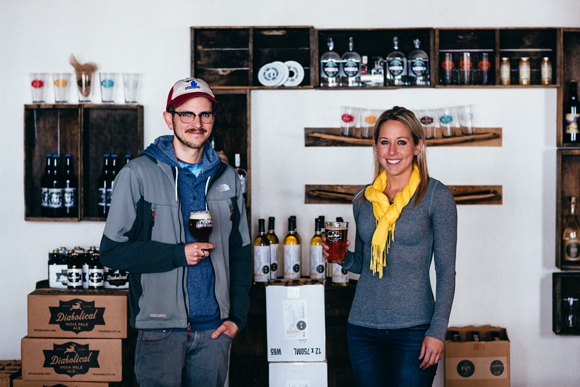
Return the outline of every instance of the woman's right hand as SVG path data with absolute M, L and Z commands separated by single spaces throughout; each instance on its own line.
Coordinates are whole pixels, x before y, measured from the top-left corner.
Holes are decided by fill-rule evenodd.
M 325 260 L 325 262 L 328 262 L 329 252 L 329 247 L 326 243 L 326 239 L 325 235 L 322 235 L 323 242 L 322 247 L 322 254 Z M 347 241 L 346 243 L 347 249 L 349 245 L 350 247 L 350 241 Z

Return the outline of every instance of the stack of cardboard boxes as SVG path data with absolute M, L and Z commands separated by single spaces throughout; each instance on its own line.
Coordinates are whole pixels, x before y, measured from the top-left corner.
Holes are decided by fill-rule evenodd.
M 10 361 L 0 361 L 0 387 L 12 387 L 12 381 L 17 377 L 21 375 L 21 362 L 16 360 Z
M 269 387 L 284 387 L 288 386 L 303 387 L 311 386 L 324 387 L 328 385 L 326 354 L 324 280 L 299 279 L 301 280 L 271 280 L 266 288 L 267 320 L 267 335 L 269 370 Z
M 36 387 L 46 386 L 48 381 L 60 386 L 91 387 L 117 386 L 123 381 L 130 386 L 132 378 L 132 359 L 131 342 L 128 338 L 128 319 L 127 290 L 72 290 L 38 289 L 28 295 L 28 335 L 22 339 L 22 377 L 14 380 L 14 387 Z

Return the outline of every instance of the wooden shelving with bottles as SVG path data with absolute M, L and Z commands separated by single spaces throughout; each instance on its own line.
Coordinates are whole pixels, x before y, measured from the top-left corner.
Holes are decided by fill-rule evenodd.
M 104 153 L 116 153 L 121 157 L 128 153 L 136 157 L 143 149 L 143 106 L 134 104 L 32 104 L 24 106 L 24 176 L 25 208 L 25 220 L 30 221 L 74 222 L 84 220 L 101 221 L 106 219 L 97 216 L 97 181 L 102 169 L 102 158 Z M 40 180 L 45 170 L 45 154 L 57 154 L 61 156 L 68 153 L 72 155 L 75 172 L 78 182 L 77 197 L 78 205 L 78 216 L 74 218 L 47 218 L 41 216 Z
M 562 270 L 580 270 L 580 261 L 566 261 L 563 256 L 563 241 L 562 237 L 567 220 L 570 213 L 570 197 L 576 197 L 578 202 L 580 199 L 580 149 L 558 149 L 557 154 L 557 163 L 556 204 L 556 240 L 555 263 L 558 268 Z M 576 209 L 580 209 L 578 204 Z
M 561 335 L 580 335 L 580 310 L 579 306 L 580 296 L 580 273 L 553 273 L 552 276 L 553 297 L 552 301 L 553 313 L 553 321 L 552 328 L 554 333 Z M 570 300 L 574 308 L 570 311 Z

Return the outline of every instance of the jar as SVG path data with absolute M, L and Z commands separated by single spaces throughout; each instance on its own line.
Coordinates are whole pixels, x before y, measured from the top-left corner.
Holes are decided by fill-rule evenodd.
M 501 57 L 500 72 L 500 84 L 503 85 L 510 85 L 511 83 L 510 78 L 511 80 L 510 73 L 511 69 L 510 68 L 510 61 L 508 57 L 503 57 L 502 59 Z
M 549 85 L 552 84 L 552 65 L 550 60 L 549 57 L 544 57 L 541 63 L 541 84 L 545 85 Z
M 519 66 L 519 84 L 522 85 L 530 85 L 531 83 L 531 73 L 530 62 L 528 57 L 523 57 L 520 59 Z

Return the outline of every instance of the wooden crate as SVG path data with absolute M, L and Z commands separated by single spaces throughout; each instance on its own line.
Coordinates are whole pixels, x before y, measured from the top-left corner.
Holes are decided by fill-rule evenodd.
M 580 261 L 576 262 L 568 262 L 564 261 L 562 251 L 563 247 L 562 238 L 564 228 L 568 217 L 570 213 L 570 197 L 574 196 L 580 201 L 580 150 L 564 149 L 557 150 L 557 167 L 556 206 L 556 249 L 555 254 L 556 258 L 555 262 L 557 267 L 562 270 L 580 270 Z M 580 209 L 577 204 L 577 209 Z
M 554 333 L 564 335 L 580 335 L 580 308 L 576 308 L 576 328 L 568 328 L 568 321 L 569 309 L 568 311 L 564 300 L 570 297 L 577 299 L 580 299 L 580 273 L 559 273 L 557 272 L 552 274 L 553 286 L 553 329 Z
M 560 59 L 561 66 L 559 70 L 561 82 L 561 86 L 558 91 L 557 131 L 557 147 L 579 147 L 580 143 L 567 143 L 563 141 L 564 119 L 563 111 L 565 102 L 569 100 L 569 91 L 568 89 L 570 80 L 580 80 L 580 29 L 564 28 L 560 37 L 562 50 L 558 51 Z M 561 54 L 566 52 L 566 55 Z
M 40 105 L 24 105 L 24 177 L 25 207 L 25 220 L 34 221 L 60 221 L 105 220 L 96 216 L 97 212 L 96 186 L 102 167 L 102 157 L 104 153 L 117 153 L 121 159 L 124 154 L 138 155 L 143 150 L 143 109 L 141 105 L 62 104 L 55 105 L 44 104 Z M 73 157 L 73 164 L 78 181 L 78 216 L 74 218 L 47 218 L 41 216 L 40 180 L 45 170 L 45 154 L 63 154 L 70 153 Z

